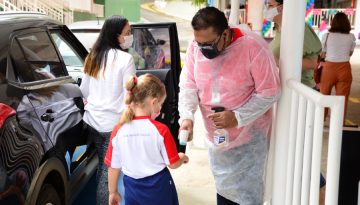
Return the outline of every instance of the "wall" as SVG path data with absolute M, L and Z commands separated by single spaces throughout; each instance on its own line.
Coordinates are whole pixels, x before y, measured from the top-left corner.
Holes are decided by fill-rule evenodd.
M 70 0 L 69 2 L 69 6 L 71 9 L 85 11 L 91 12 L 91 6 L 92 0 Z
M 121 15 L 126 17 L 129 21 L 136 22 L 140 20 L 140 0 L 105 0 L 105 16 L 108 17 L 114 15 Z
M 97 19 L 95 15 L 96 14 L 94 14 L 87 12 L 74 11 L 74 22 L 79 21 L 94 20 L 96 20 Z
M 105 5 L 105 0 L 95 0 L 96 5 L 97 4 L 100 4 Z

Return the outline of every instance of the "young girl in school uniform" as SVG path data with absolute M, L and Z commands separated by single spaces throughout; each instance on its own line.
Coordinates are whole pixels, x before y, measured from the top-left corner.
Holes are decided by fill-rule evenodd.
M 125 87 L 128 92 L 125 98 L 125 103 L 128 107 L 124 112 L 118 124 L 113 130 L 105 159 L 105 163 L 109 166 L 108 178 L 109 196 L 109 205 L 116 205 L 120 202 L 122 197 L 117 190 L 117 185 L 120 172 L 124 172 L 125 198 L 125 204 L 130 205 L 178 205 L 178 198 L 174 182 L 167 167 L 174 169 L 180 167 L 183 163 L 187 163 L 189 159 L 184 153 L 177 153 L 176 145 L 170 132 L 167 126 L 154 120 L 160 112 L 163 103 L 166 97 L 166 92 L 164 84 L 156 77 L 150 74 L 145 74 L 138 78 L 133 77 L 128 80 Z

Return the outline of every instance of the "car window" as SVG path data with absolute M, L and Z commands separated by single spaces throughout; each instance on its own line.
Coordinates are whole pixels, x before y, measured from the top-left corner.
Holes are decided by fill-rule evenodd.
M 171 62 L 170 41 L 170 37 L 168 28 L 133 28 L 134 42 L 132 49 L 129 49 L 129 53 L 133 55 L 135 64 L 138 70 L 145 69 L 167 69 L 171 68 Z
M 58 77 L 62 77 L 67 75 L 62 65 L 58 56 L 55 48 L 46 32 L 38 32 L 22 35 L 17 36 L 13 42 L 11 46 L 11 56 L 14 64 L 17 77 L 20 82 L 30 82 L 48 79 L 53 79 Z
M 72 31 L 74 34 L 84 46 L 88 51 L 89 52 L 90 52 L 98 37 L 100 31 L 94 32 L 76 31 Z
M 58 49 L 63 59 L 66 66 L 66 68 L 69 74 L 76 82 L 80 83 L 83 76 L 84 59 L 83 61 L 83 59 L 74 48 L 68 38 L 64 37 L 64 35 L 61 30 L 53 30 L 51 34 L 56 46 Z
M 58 32 L 53 32 L 51 35 L 60 53 L 63 58 L 64 62 L 66 66 L 81 67 L 83 67 L 83 61 L 82 59 L 71 46 L 69 42 L 67 42 L 63 36 Z

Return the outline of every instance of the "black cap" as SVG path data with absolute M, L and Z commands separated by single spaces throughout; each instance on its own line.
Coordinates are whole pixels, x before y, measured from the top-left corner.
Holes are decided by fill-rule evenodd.
M 225 111 L 225 108 L 223 107 L 214 107 L 210 109 L 216 112 L 214 113 L 221 112 Z

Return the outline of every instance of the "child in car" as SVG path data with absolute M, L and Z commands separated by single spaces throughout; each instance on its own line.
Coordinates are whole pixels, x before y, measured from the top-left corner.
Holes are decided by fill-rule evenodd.
M 125 103 L 128 107 L 123 113 L 119 122 L 112 132 L 108 149 L 105 159 L 105 163 L 109 166 L 108 178 L 109 196 L 109 204 L 116 205 L 121 201 L 122 196 L 118 193 L 117 186 L 119 175 L 121 171 L 124 173 L 124 183 L 126 192 L 125 204 L 169 205 L 178 205 L 178 198 L 174 182 L 167 167 L 174 169 L 180 167 L 183 163 L 187 163 L 189 159 L 184 153 L 178 153 L 172 136 L 167 126 L 154 120 L 160 112 L 163 103 L 166 97 L 166 92 L 164 84 L 156 77 L 150 74 L 145 74 L 138 78 L 134 77 L 130 78 L 126 83 L 125 87 L 127 91 L 125 99 Z

